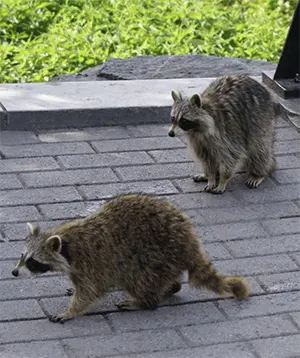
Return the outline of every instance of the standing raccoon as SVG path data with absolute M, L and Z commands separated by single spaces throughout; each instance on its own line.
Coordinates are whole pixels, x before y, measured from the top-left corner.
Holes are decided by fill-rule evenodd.
M 172 124 L 169 131 L 169 136 L 173 137 L 180 129 L 187 134 L 189 146 L 203 166 L 204 172 L 192 177 L 195 182 L 207 180 L 205 191 L 216 194 L 220 194 L 224 192 L 228 183 L 235 173 L 242 169 L 248 170 L 248 178 L 245 184 L 250 188 L 257 188 L 270 173 L 275 170 L 276 164 L 273 152 L 273 147 L 275 136 L 274 123 L 278 110 L 278 103 L 275 103 L 267 89 L 262 85 L 248 76 L 224 76 L 212 82 L 201 95 L 195 94 L 190 98 L 183 97 L 180 92 L 172 91 L 172 97 L 174 101 L 171 112 Z
M 111 288 L 116 287 L 125 290 L 133 298 L 117 303 L 118 308 L 124 310 L 155 309 L 165 295 L 178 292 L 181 288 L 180 282 L 183 271 L 188 270 L 190 286 L 199 288 L 203 286 L 221 295 L 227 292 L 233 294 L 238 300 L 246 299 L 249 295 L 247 282 L 238 277 L 228 277 L 218 274 L 202 250 L 189 218 L 168 202 L 145 195 L 123 195 L 115 198 L 104 204 L 100 210 L 85 218 L 67 223 L 45 232 L 40 232 L 38 228 L 28 224 L 29 233 L 26 239 L 26 249 L 12 273 L 16 277 L 23 271 L 36 274 L 52 271 L 59 271 L 67 274 L 73 283 L 73 293 L 67 312 L 49 317 L 52 322 L 63 322 L 74 317 L 85 314 L 92 303 Z

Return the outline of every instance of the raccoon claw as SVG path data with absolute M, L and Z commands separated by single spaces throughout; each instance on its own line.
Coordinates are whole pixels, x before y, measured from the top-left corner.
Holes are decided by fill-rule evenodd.
M 248 179 L 245 184 L 246 184 L 246 186 L 250 189 L 258 188 L 258 187 L 262 182 L 264 180 L 263 176 L 262 178 L 254 178 L 252 177 Z
M 246 186 L 250 189 L 257 188 L 258 186 L 256 182 L 251 180 L 247 180 L 245 184 L 246 184 Z
M 68 288 L 66 291 L 66 295 L 68 296 L 72 296 L 74 293 L 74 288 Z
M 221 188 L 217 186 L 213 186 L 213 187 L 209 185 L 207 185 L 204 189 L 205 192 L 207 192 L 218 195 L 224 193 L 225 189 L 226 188 Z
M 59 323 L 64 324 L 65 322 L 69 320 L 69 318 L 65 318 L 64 316 L 59 314 L 60 315 L 53 315 L 49 317 L 49 321 L 54 323 L 58 323 L 59 321 Z
M 211 191 L 215 188 L 210 185 L 206 185 L 204 188 L 204 191 L 207 192 L 213 192 Z

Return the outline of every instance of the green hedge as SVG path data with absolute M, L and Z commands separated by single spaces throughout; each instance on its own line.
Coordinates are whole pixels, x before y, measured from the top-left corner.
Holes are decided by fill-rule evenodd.
M 277 63 L 297 1 L 295 0 L 139 0 L 0 0 L 0 82 L 27 82 L 46 81 L 55 75 L 76 73 L 84 69 L 100 64 L 110 58 L 127 58 L 139 55 L 169 55 L 198 54 L 267 60 Z

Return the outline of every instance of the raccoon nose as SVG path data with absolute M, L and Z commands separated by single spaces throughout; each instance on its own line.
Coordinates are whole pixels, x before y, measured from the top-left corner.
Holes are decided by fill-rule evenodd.
M 17 277 L 19 273 L 18 270 L 19 269 L 15 269 L 12 271 L 12 275 L 16 277 Z
M 172 131 L 169 131 L 168 135 L 171 137 L 174 137 L 175 135 L 174 131 L 170 130 Z

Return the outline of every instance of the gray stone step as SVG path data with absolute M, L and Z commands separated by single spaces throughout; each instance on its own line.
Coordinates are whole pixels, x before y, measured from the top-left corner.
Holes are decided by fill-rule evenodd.
M 188 95 L 202 92 L 214 78 L 182 78 L 178 79 L 163 79 L 116 81 L 53 82 L 43 83 L 7 84 L 0 85 L 0 130 L 41 130 L 65 128 L 77 128 L 103 126 L 132 125 L 158 123 L 169 123 L 170 109 L 172 104 L 171 89 L 179 89 Z M 289 109 L 294 110 L 299 107 L 299 99 L 281 101 Z M 290 116 L 290 120 L 295 127 L 299 129 L 299 117 Z M 262 76 L 251 76 L 260 82 Z
M 185 90 L 187 94 L 203 91 L 213 78 L 196 78 L 192 79 L 171 79 L 119 81 L 60 82 L 13 84 L 0 84 L 0 101 L 2 105 L 0 116 L 2 130 L 20 130 L 53 129 L 72 127 L 76 128 L 113 125 L 123 125 L 157 123 L 167 123 L 169 119 L 169 113 L 172 100 L 170 92 L 173 88 Z

